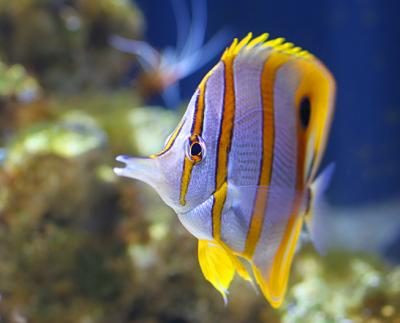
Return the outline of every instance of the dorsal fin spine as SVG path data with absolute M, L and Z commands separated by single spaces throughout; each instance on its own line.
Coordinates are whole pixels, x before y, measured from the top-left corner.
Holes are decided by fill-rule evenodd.
M 225 50 L 221 58 L 223 60 L 225 60 L 236 57 L 242 49 L 250 49 L 259 46 L 264 49 L 265 48 L 269 48 L 275 51 L 300 58 L 307 59 L 312 59 L 313 55 L 300 47 L 296 46 L 290 42 L 285 42 L 285 38 L 282 37 L 270 40 L 268 40 L 269 34 L 267 33 L 261 34 L 260 36 L 253 38 L 253 34 L 250 32 L 240 42 L 236 37 L 230 46 Z

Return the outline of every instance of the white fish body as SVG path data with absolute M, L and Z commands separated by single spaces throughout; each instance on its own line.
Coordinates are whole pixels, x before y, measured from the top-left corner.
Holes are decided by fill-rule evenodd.
M 194 94 L 180 123 L 168 139 L 162 152 L 147 158 L 136 158 L 120 156 L 116 160 L 126 163 L 127 167 L 114 169 L 117 174 L 141 180 L 151 185 L 168 205 L 174 209 L 183 225 L 199 240 L 199 262 L 205 276 L 226 298 L 226 292 L 236 271 L 244 279 L 257 283 L 266 298 L 274 307 L 278 307 L 283 301 L 294 251 L 304 218 L 310 223 L 311 233 L 319 233 L 312 215 L 312 208 L 318 202 L 314 197 L 319 196 L 318 187 L 325 187 L 330 176 L 324 175 L 313 185 L 314 179 L 324 151 L 332 117 L 335 93 L 335 82 L 328 70 L 313 55 L 279 39 L 266 41 L 267 33 L 252 40 L 250 34 L 239 43 L 235 41 L 225 52 L 220 61 L 205 77 Z M 318 243 L 318 235 L 311 237 Z M 243 262 L 247 262 L 251 265 L 246 267 Z

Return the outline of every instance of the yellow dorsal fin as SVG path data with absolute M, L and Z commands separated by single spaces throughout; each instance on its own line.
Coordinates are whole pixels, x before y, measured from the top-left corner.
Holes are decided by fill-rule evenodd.
M 300 58 L 308 59 L 312 59 L 313 55 L 307 51 L 295 46 L 294 44 L 289 42 L 285 42 L 285 38 L 278 38 L 267 41 L 269 34 L 267 33 L 262 34 L 254 39 L 252 33 L 248 33 L 240 42 L 236 37 L 231 45 L 226 49 L 221 58 L 222 60 L 226 60 L 233 59 L 241 50 L 245 48 L 250 49 L 255 47 L 259 45 L 263 48 L 269 48 L 279 52 L 294 56 Z
M 251 48 L 261 43 L 263 43 L 268 39 L 269 35 L 268 33 L 265 33 L 253 39 L 248 43 L 247 47 L 250 48 Z
M 227 298 L 228 290 L 235 273 L 236 272 L 245 280 L 251 281 L 251 278 L 244 266 L 236 256 L 228 249 L 224 246 L 214 241 L 199 240 L 198 247 L 198 257 L 201 269 L 205 278 L 221 293 L 225 303 L 227 303 Z

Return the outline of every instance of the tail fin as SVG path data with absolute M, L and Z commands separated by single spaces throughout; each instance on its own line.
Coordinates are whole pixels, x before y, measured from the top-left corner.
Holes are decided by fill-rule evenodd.
M 329 185 L 332 175 L 334 171 L 335 167 L 334 162 L 326 167 L 323 171 L 310 186 L 310 193 L 309 202 L 305 216 L 305 220 L 307 228 L 310 234 L 311 239 L 315 247 L 319 253 L 324 254 L 326 250 L 326 246 L 323 238 L 322 225 L 323 220 L 321 213 L 321 205 L 322 197 L 327 189 Z

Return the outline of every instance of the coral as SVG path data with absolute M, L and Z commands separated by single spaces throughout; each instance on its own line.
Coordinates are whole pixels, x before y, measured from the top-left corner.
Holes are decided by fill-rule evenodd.
M 359 255 L 337 250 L 322 258 L 314 253 L 303 252 L 297 257 L 294 269 L 295 283 L 291 286 L 288 300 L 282 311 L 282 321 L 287 323 L 298 322 L 400 322 L 400 286 L 399 282 L 400 272 L 400 267 L 392 267 L 383 263 L 381 259 L 365 255 Z
M 130 181 L 117 181 L 111 170 L 110 142 L 106 134 L 99 126 L 107 114 L 98 115 L 88 106 L 98 122 L 87 114 L 66 108 L 59 111 L 58 120 L 34 125 L 17 135 L 7 148 L 7 154 L 0 173 L 0 258 L 2 262 L 0 269 L 1 316 L 11 322 L 20 319 L 32 322 L 176 322 L 195 322 L 210 321 L 231 322 L 236 316 L 245 322 L 252 318 L 277 317 L 254 292 L 251 287 L 234 286 L 228 315 L 219 295 L 204 279 L 197 264 L 196 241 L 179 225 L 176 217 L 153 192 L 144 187 L 139 189 Z M 147 129 L 142 124 L 153 124 L 157 110 L 138 110 L 136 121 L 122 128 L 128 134 L 136 127 L 136 137 L 142 138 Z M 174 116 L 166 113 L 165 124 L 158 120 L 159 129 L 169 128 Z M 126 110 L 129 116 L 134 112 Z
M 4 100 L 8 98 L 15 98 L 19 101 L 26 102 L 32 101 L 38 97 L 40 93 L 40 89 L 39 85 L 35 79 L 27 73 L 24 67 L 18 64 L 13 65 L 9 67 L 4 64 L 5 63 L 0 62 L 0 97 Z
M 117 91 L 112 93 L 106 94 L 91 92 L 87 92 L 79 96 L 74 96 L 65 99 L 53 98 L 51 104 L 56 115 L 62 116 L 72 110 L 77 111 L 85 111 L 93 118 L 106 133 L 110 144 L 109 146 L 114 156 L 115 155 L 128 152 L 134 155 L 140 155 L 145 156 L 159 151 L 162 147 L 163 141 L 174 128 L 179 121 L 180 114 L 157 107 L 150 106 L 146 107 L 140 107 L 141 99 L 135 92 L 127 91 Z M 149 133 L 148 129 L 153 129 Z
M 108 40 L 111 35 L 115 33 L 137 37 L 141 34 L 143 22 L 141 14 L 131 1 L 102 0 L 98 1 L 92 0 L 57 1 L 49 0 L 40 1 L 30 0 L 22 1 L 0 1 L 0 54 L 7 63 L 20 63 L 32 71 L 43 86 L 48 89 L 72 93 L 78 92 L 86 88 L 107 88 L 113 84 L 118 84 L 125 70 L 124 55 L 120 54 L 109 45 Z
M 0 123 L 0 132 L 3 136 L 0 137 L 0 143 L 3 144 L 5 135 L 9 135 L 16 129 L 41 119 L 42 115 L 48 117 L 49 115 L 45 104 L 41 104 L 42 94 L 43 91 L 35 78 L 20 64 L 16 64 L 9 66 L 0 61 L 0 110 L 1 114 Z
M 399 268 L 384 265 L 381 260 L 342 251 L 322 257 L 307 248 L 296 255 L 287 300 L 280 311 L 273 310 L 248 284 L 235 279 L 230 290 L 228 306 L 224 306 L 222 298 L 203 277 L 198 264 L 196 240 L 180 225 L 177 218 L 150 188 L 128 180 L 117 180 L 111 169 L 116 149 L 125 151 L 128 145 L 134 154 L 146 154 L 162 145 L 157 138 L 172 128 L 178 118 L 174 113 L 151 108 L 130 107 L 128 103 L 137 104 L 128 93 L 119 93 L 114 96 L 89 95 L 64 101 L 53 100 L 52 104 L 56 106 L 55 119 L 33 125 L 17 134 L 7 147 L 7 154 L 0 172 L 0 285 L 1 300 L 0 315 L 11 322 L 24 318 L 31 322 L 206 322 L 303 322 L 396 322 L 399 318 Z M 149 135 L 148 128 L 158 130 Z
M 1 174 L 0 205 L 1 223 L 0 230 L 0 257 L 2 261 L 0 268 L 0 289 L 2 296 L 1 316 L 13 321 L 16 316 L 25 317 L 34 322 L 77 322 L 89 317 L 98 321 L 105 318 L 120 321 L 131 296 L 130 291 L 133 287 L 133 268 L 117 229 L 119 213 L 117 189 L 111 178 L 103 175 L 107 172 L 107 147 L 104 134 L 91 118 L 82 114 L 78 116 L 68 116 L 60 123 L 38 125 L 17 137 L 9 147 Z

